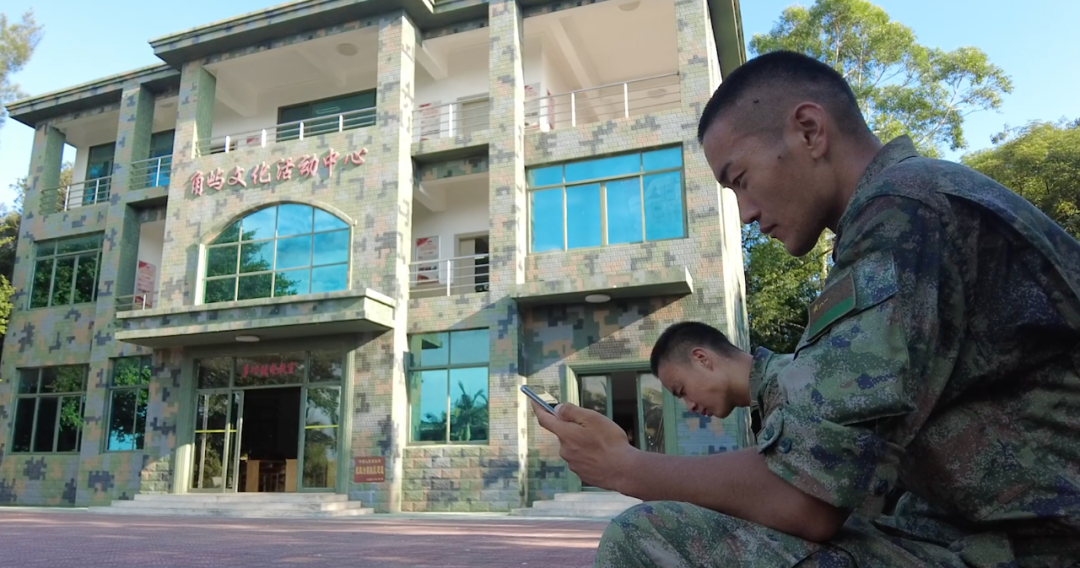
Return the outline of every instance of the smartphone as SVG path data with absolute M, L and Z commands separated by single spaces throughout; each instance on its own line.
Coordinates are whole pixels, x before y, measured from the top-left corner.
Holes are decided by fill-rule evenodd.
M 520 390 L 530 398 L 539 404 L 552 414 L 556 414 L 555 407 L 561 402 L 541 387 L 535 386 L 531 387 L 523 385 Z

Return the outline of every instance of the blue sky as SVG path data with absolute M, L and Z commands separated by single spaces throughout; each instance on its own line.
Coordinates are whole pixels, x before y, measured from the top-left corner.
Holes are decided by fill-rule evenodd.
M 1017 126 L 1034 119 L 1051 120 L 1080 117 L 1080 77 L 1074 65 L 1080 58 L 1080 42 L 1074 41 L 1075 25 L 1080 19 L 1080 3 L 1073 0 L 1029 0 L 1021 10 L 1015 1 L 993 0 L 876 0 L 893 19 L 911 27 L 922 44 L 948 50 L 971 45 L 982 49 L 1013 78 L 1014 92 L 1006 96 L 1001 112 L 982 112 L 969 116 L 964 127 L 970 150 L 990 146 L 990 137 L 1006 125 Z M 13 78 L 27 94 L 36 95 L 159 62 L 153 55 L 147 40 L 277 4 L 263 0 L 191 0 L 181 3 L 147 2 L 143 0 L 108 0 L 103 3 L 65 0 L 33 0 L 37 21 L 45 27 L 45 36 L 29 65 Z M 27 173 L 32 140 L 32 130 L 9 119 L 0 131 L 0 202 L 10 204 L 14 196 L 8 186 Z M 742 0 L 744 32 L 747 38 L 769 31 L 785 6 L 795 4 L 796 0 Z M 2 11 L 14 20 L 31 7 L 31 0 L 4 0 Z M 949 153 L 946 157 L 958 160 L 960 153 Z

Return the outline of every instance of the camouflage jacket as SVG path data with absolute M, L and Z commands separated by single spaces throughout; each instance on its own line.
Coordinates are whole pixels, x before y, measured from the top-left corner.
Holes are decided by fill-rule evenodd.
M 756 350 L 751 382 L 763 419 L 757 447 L 774 473 L 812 496 L 874 520 L 893 534 L 955 547 L 978 541 L 988 565 L 1006 564 L 1055 539 L 1080 540 L 1080 244 L 1032 205 L 996 182 L 962 165 L 919 157 L 907 136 L 886 144 L 868 167 L 838 227 L 833 267 L 820 297 L 809 308 L 808 325 L 793 355 Z M 885 496 L 896 487 L 906 492 L 891 517 L 881 515 Z

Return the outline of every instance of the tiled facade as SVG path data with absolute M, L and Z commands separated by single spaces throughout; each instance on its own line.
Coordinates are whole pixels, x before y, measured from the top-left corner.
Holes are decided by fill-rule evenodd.
M 368 4 L 326 0 L 291 4 L 151 42 L 166 64 L 14 104 L 10 116 L 36 128 L 13 287 L 17 290 L 0 368 L 0 504 L 96 506 L 142 493 L 188 492 L 195 464 L 198 361 L 214 357 L 333 347 L 343 353 L 336 482 L 326 489 L 348 494 L 379 511 L 505 511 L 582 486 L 559 458 L 556 439 L 539 429 L 519 386 L 538 384 L 565 400 L 578 400 L 577 377 L 594 373 L 645 372 L 651 344 L 666 326 L 684 319 L 708 320 L 747 346 L 739 225 L 734 197 L 716 184 L 694 138 L 697 118 L 709 94 L 744 55 L 716 48 L 740 33 L 737 1 L 673 0 L 677 44 L 679 107 L 545 131 L 526 129 L 525 22 L 552 13 L 569 14 L 603 2 L 501 0 L 425 3 L 401 0 L 394 12 L 366 13 L 358 7 L 347 22 L 298 34 L 295 29 L 324 12 Z M 198 143 L 213 130 L 219 79 L 208 66 L 334 35 L 366 30 L 376 35 L 376 106 L 372 125 L 208 155 Z M 531 254 L 528 173 L 534 167 L 662 147 L 682 147 L 684 238 Z M 347 289 L 296 296 L 205 303 L 202 290 L 209 244 L 244 215 L 278 204 L 305 204 L 326 212 L 349 225 Z M 410 439 L 410 337 L 469 329 L 489 329 L 486 442 L 417 445 Z M 420 183 L 479 175 L 487 177 L 489 270 L 484 290 L 411 298 L 414 231 L 414 199 Z M 414 142 L 418 57 L 424 42 L 487 29 L 489 114 L 486 130 Z M 13 446 L 21 371 L 66 364 L 88 366 L 79 452 L 23 452 Z M 119 108 L 111 192 L 102 202 L 55 212 L 44 202 L 45 190 L 58 186 L 65 123 Z M 103 240 L 94 301 L 31 309 L 29 298 L 37 244 L 51 239 L 100 234 Z M 152 355 L 142 450 L 108 451 L 110 382 L 116 357 Z M 669 452 L 706 455 L 747 445 L 750 421 L 740 412 L 722 421 L 694 415 L 665 392 L 663 403 Z M 171 174 L 168 186 L 139 188 L 131 183 L 131 164 L 148 154 L 156 100 L 177 100 Z M 141 228 L 164 220 L 164 239 L 152 308 L 118 310 L 118 300 L 134 290 Z M 385 482 L 353 482 L 353 458 L 384 458 Z M 237 45 L 284 22 L 294 31 Z M 220 170 L 226 181 L 219 190 L 206 182 Z M 607 303 L 587 303 L 586 294 L 610 294 Z M 259 335 L 258 344 L 236 343 L 238 334 Z M 281 173 L 290 158 L 294 167 L 288 180 Z M 318 169 L 300 167 L 314 155 Z

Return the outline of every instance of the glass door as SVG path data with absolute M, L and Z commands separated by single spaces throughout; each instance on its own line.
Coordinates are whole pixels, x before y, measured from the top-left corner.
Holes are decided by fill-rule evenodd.
M 337 480 L 340 413 L 340 388 L 335 386 L 310 386 L 304 388 L 300 443 L 301 488 L 311 490 L 335 490 Z
M 196 412 L 194 465 L 191 486 L 192 491 L 233 492 L 237 491 L 237 474 L 239 466 L 239 449 L 242 426 L 243 406 L 243 391 L 209 392 L 199 392 Z
M 115 143 L 90 147 L 82 199 L 84 206 L 102 202 L 109 198 L 111 186 L 111 179 L 115 149 Z
M 630 443 L 641 450 L 665 454 L 664 429 L 664 390 L 658 378 L 648 373 L 615 373 L 610 375 L 600 375 L 584 376 L 580 378 L 580 406 L 603 414 L 623 428 Z

